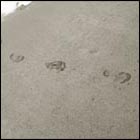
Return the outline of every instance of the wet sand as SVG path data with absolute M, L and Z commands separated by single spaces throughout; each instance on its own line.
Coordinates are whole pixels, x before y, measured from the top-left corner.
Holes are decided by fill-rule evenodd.
M 138 138 L 139 136 L 139 62 L 139 12 L 138 2 L 34 2 L 30 5 L 20 9 L 15 13 L 8 16 L 1 24 L 2 31 L 1 32 L 2 39 L 1 52 L 1 64 L 1 75 L 2 80 L 1 85 L 2 89 L 1 100 L 1 106 L 2 138 L 93 138 L 91 139 L 99 138 Z

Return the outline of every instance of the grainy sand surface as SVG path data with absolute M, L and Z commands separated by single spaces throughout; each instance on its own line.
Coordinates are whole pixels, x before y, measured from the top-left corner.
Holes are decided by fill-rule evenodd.
M 1 24 L 2 29 L 1 33 L 2 39 L 1 52 L 1 81 L 2 92 L 1 96 L 2 114 L 1 118 L 2 138 L 92 138 L 139 138 L 139 132 L 139 71 L 138 73 L 139 65 L 139 9 L 138 2 L 34 2 L 29 6 L 18 10 L 13 14 L 8 16 Z

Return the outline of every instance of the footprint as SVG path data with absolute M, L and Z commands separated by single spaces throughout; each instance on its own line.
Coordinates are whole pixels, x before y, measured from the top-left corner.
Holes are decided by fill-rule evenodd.
M 16 63 L 18 63 L 24 60 L 25 57 L 21 55 L 17 55 L 13 53 L 10 55 L 10 60 Z
M 51 70 L 54 69 L 58 71 L 58 72 L 63 71 L 65 71 L 63 70 L 67 67 L 66 66 L 65 62 L 61 61 L 52 61 L 54 62 L 45 63 L 46 67 L 47 68 Z
M 131 78 L 131 74 L 126 72 L 119 72 L 118 75 L 117 74 L 114 80 L 115 81 L 121 82 L 119 83 L 122 84 L 128 82 Z
M 108 70 L 104 70 L 103 73 L 103 74 L 105 77 L 109 77 L 110 74 Z

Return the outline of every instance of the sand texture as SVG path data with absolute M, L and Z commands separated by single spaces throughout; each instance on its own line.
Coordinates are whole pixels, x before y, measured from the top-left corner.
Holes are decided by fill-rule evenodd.
M 121 139 L 126 138 L 139 138 L 139 55 L 139 6 L 138 2 L 33 2 L 29 6 L 20 8 L 15 13 L 8 16 L 1 24 L 1 41 L 1 85 L 2 89 L 1 100 L 1 118 L 2 138 L 74 138 L 104 138 L 117 138 Z

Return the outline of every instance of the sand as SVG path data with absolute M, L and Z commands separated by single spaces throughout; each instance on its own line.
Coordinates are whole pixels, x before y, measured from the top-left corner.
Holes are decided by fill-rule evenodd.
M 27 7 L 22 8 L 18 10 L 13 14 L 9 15 L 1 24 L 1 34 L 2 38 L 1 51 L 1 85 L 2 89 L 1 100 L 1 124 L 2 138 L 67 138 L 104 138 L 102 139 L 110 138 L 112 139 L 117 138 L 121 139 L 128 138 L 139 138 L 139 64 L 139 9 L 138 2 L 34 2 Z

